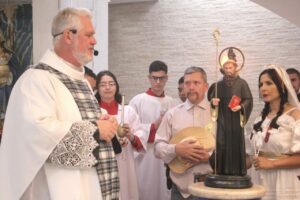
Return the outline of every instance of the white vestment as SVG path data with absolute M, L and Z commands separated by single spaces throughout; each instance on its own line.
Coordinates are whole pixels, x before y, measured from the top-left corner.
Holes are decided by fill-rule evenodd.
M 146 154 L 137 154 L 135 158 L 137 170 L 138 185 L 139 185 L 140 200 L 165 200 L 170 199 L 170 192 L 167 188 L 166 183 L 166 168 L 164 165 L 163 161 L 159 159 L 154 156 L 154 143 L 147 143 L 149 137 L 151 123 L 155 122 L 159 117 L 159 116 L 165 112 L 169 109 L 176 105 L 176 101 L 172 98 L 168 96 L 163 97 L 159 97 L 151 96 L 145 93 L 143 93 L 134 97 L 128 104 L 135 109 L 139 116 L 143 127 L 144 135 L 141 139 L 143 144 L 147 142 Z
M 139 200 L 139 196 L 138 187 L 137 181 L 136 168 L 134 160 L 134 152 L 135 152 L 134 148 L 129 141 L 126 147 L 122 147 L 122 152 L 116 155 L 120 182 L 120 200 Z M 142 130 L 141 130 L 139 118 L 137 114 L 133 109 L 133 108 L 129 106 L 124 106 L 124 124 L 128 124 L 133 134 L 139 137 L 142 136 Z M 121 106 L 119 105 L 118 109 L 118 113 L 115 117 L 120 124 L 121 120 Z
M 2 142 L 0 150 L 0 200 L 15 200 L 19 199 L 32 200 L 100 200 L 102 199 L 98 176 L 94 167 L 82 169 L 58 167 L 57 165 L 46 163 L 47 158 L 58 144 L 68 132 L 74 122 L 82 121 L 81 115 L 72 95 L 62 82 L 54 75 L 44 70 L 28 69 L 19 79 L 15 85 L 11 94 L 7 110 L 4 127 Z M 84 80 L 84 73 L 76 70 L 72 68 L 52 51 L 47 51 L 40 63 L 44 63 L 76 80 Z

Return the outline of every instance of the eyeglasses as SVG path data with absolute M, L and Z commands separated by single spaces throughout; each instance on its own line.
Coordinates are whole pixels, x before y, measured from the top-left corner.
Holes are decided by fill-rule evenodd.
M 156 82 L 159 81 L 161 82 L 166 80 L 167 78 L 167 76 L 155 77 L 157 76 L 150 76 L 149 78 L 152 80 Z
M 114 82 L 100 82 L 99 86 L 103 88 L 108 86 L 109 87 L 117 86 L 116 85 L 116 83 Z
M 77 32 L 77 30 L 75 29 L 70 29 L 67 31 L 73 32 L 71 33 L 76 34 Z M 54 34 L 53 36 L 54 38 L 64 33 L 64 31 L 63 31 L 60 33 Z

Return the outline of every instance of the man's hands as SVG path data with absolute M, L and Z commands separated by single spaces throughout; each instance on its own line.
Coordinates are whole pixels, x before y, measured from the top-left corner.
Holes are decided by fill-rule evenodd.
M 115 135 L 117 131 L 118 126 L 118 122 L 117 121 L 113 116 L 107 115 L 101 115 L 101 116 L 96 122 L 99 130 L 100 138 L 101 140 L 105 140 L 106 142 L 110 142 L 111 140 Z
M 204 162 L 208 161 L 209 157 L 209 155 L 207 151 L 202 147 L 196 143 L 197 141 L 192 139 L 190 140 L 188 140 L 181 143 L 176 144 L 175 148 L 176 154 L 182 158 L 183 159 L 190 163 L 195 164 L 200 162 Z

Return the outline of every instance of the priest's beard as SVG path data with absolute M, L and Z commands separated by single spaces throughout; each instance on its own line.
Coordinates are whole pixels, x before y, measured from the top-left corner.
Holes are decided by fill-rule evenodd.
M 92 55 L 89 55 L 88 50 L 82 51 L 80 51 L 78 46 L 79 46 L 77 41 L 74 45 L 74 47 L 72 51 L 72 53 L 73 55 L 80 64 L 84 65 L 91 61 L 92 59 Z

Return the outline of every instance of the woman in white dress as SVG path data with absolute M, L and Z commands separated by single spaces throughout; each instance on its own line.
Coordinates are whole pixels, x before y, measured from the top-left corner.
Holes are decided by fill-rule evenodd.
M 279 200 L 287 199 L 292 200 L 300 200 L 300 110 L 300 106 L 287 74 L 283 68 L 274 65 L 270 65 L 259 75 L 259 92 L 265 104 L 260 116 L 256 118 L 253 127 L 253 131 L 246 137 L 247 151 L 247 155 L 253 155 L 252 162 L 257 174 L 257 184 L 263 185 L 266 189 L 266 194 L 262 199 Z
M 118 137 L 120 143 L 122 147 L 122 152 L 116 155 L 118 167 L 120 183 L 120 200 L 138 200 L 139 198 L 134 158 L 134 151 L 138 151 L 140 152 L 145 150 L 143 145 L 139 137 L 143 133 L 141 133 L 139 117 L 138 116 L 134 109 L 129 106 L 124 106 L 124 123 L 123 127 L 125 132 L 125 137 L 122 138 Z M 97 90 L 96 97 L 98 101 L 101 108 L 106 110 L 109 115 L 114 115 L 120 124 L 121 122 L 121 107 L 122 97 L 119 92 L 119 85 L 115 76 L 109 71 L 101 71 L 97 76 L 96 84 Z

